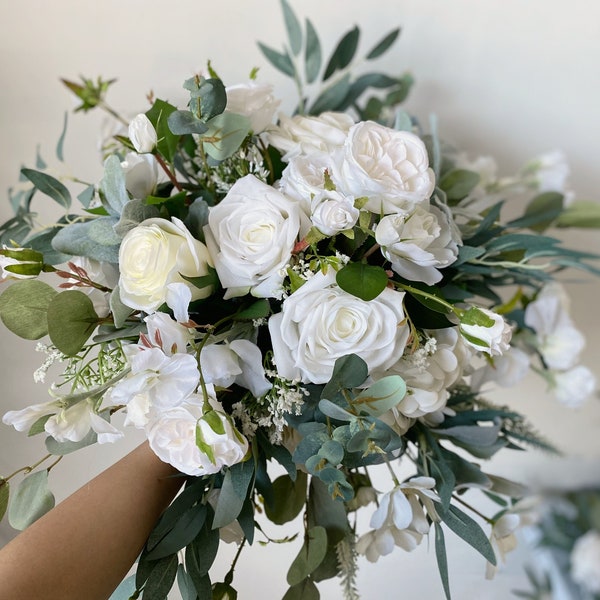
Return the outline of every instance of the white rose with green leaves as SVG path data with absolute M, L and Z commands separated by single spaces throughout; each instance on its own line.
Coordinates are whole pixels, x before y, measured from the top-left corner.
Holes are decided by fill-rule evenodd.
M 429 166 L 427 150 L 422 140 L 413 133 L 395 130 L 371 121 L 365 121 L 355 125 L 350 129 L 344 145 L 341 166 L 343 186 L 340 191 L 356 197 L 369 197 L 365 209 L 377 214 L 387 214 L 396 213 L 401 210 L 413 210 L 415 206 L 428 200 L 432 193 L 435 185 L 435 177 Z
M 276 111 L 281 102 L 273 96 L 273 86 L 269 84 L 262 84 L 252 81 L 248 83 L 235 85 L 226 87 L 227 101 L 226 110 L 235 113 L 248 117 L 250 120 L 251 128 L 254 133 L 260 133 L 267 129 L 272 123 Z
M 386 288 L 372 301 L 364 301 L 342 290 L 336 283 L 334 270 L 330 269 L 326 273 L 318 272 L 283 302 L 281 312 L 271 317 L 269 323 L 275 361 L 278 373 L 286 379 L 300 379 L 306 383 L 326 383 L 331 377 L 336 359 L 351 354 L 356 354 L 366 362 L 370 372 L 386 370 L 399 360 L 403 353 L 409 334 L 406 318 L 402 306 L 405 293 Z
M 160 218 L 147 219 L 129 231 L 122 241 L 119 253 L 119 262 L 120 274 L 119 287 L 121 301 L 128 307 L 150 313 L 155 311 L 164 303 L 169 301 L 169 286 L 177 284 L 188 288 L 191 294 L 191 300 L 205 298 L 211 294 L 212 286 L 198 288 L 182 277 L 199 277 L 207 275 L 209 268 L 213 263 L 206 246 L 201 242 L 195 239 L 180 220 L 174 217 L 170 221 Z
M 226 290 L 225 299 L 250 293 L 258 297 L 281 297 L 285 269 L 299 234 L 301 223 L 301 211 L 298 204 L 251 174 L 238 180 L 220 203 L 210 209 L 207 225 L 204 229 L 207 246 L 213 258 L 220 282 Z
M 509 324 L 504 320 L 502 316 L 486 308 L 480 308 L 472 307 L 461 315 L 459 328 L 464 340 L 471 346 L 476 349 L 492 356 L 500 355 L 507 351 L 510 347 L 510 342 L 512 335 L 512 330 Z

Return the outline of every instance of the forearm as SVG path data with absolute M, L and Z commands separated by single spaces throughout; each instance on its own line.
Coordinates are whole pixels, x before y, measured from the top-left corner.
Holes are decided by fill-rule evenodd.
M 91 481 L 31 526 L 0 551 L 0 600 L 30 600 L 35 597 L 50 600 L 103 600 L 108 598 L 134 562 L 157 519 L 176 494 L 183 481 L 172 467 L 160 461 L 145 443 Z

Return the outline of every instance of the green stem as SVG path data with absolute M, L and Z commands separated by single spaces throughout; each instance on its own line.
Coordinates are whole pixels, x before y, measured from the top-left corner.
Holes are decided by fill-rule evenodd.
M 173 172 L 171 171 L 161 155 L 155 152 L 154 156 L 161 167 L 171 182 L 178 191 L 182 191 L 183 189 L 177 180 Z
M 1 477 L 0 482 L 4 482 L 8 481 L 23 471 L 27 475 L 51 457 L 54 455 L 48 454 L 32 465 L 23 467 L 18 469 L 9 475 L 5 477 Z M 57 461 L 49 467 L 51 468 L 59 461 Z
M 233 560 L 230 568 L 224 579 L 224 582 L 229 585 L 231 585 L 233 578 L 233 573 L 242 550 L 246 542 L 246 537 L 244 537 L 239 545 L 236 553 Z
M 101 101 L 98 105 L 101 109 L 105 110 L 105 111 L 127 127 L 128 127 L 129 124 L 127 120 L 126 120 L 122 117 L 113 109 L 107 104 L 103 101 Z
M 443 306 L 456 315 L 460 317 L 464 311 L 456 307 L 447 301 L 442 299 L 435 295 L 425 291 L 419 289 L 412 286 L 400 283 L 392 280 L 392 282 L 396 287 L 404 290 L 414 295 L 417 295 L 434 301 Z

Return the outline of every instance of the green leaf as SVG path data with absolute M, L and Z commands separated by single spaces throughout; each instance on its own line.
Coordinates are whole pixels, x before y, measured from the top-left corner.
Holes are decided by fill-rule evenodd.
M 183 565 L 179 564 L 177 572 L 177 581 L 179 590 L 181 594 L 182 600 L 197 600 L 198 595 L 193 581 L 190 575 L 186 571 Z
M 47 314 L 49 335 L 52 342 L 61 352 L 68 356 L 73 356 L 79 352 L 98 325 L 99 318 L 94 309 L 93 304 L 89 296 L 78 290 L 68 290 L 55 295 L 49 304 Z
M 565 208 L 563 213 L 558 218 L 556 224 L 559 227 L 600 228 L 600 203 L 596 201 L 576 201 Z
M 8 505 L 10 493 L 10 486 L 9 481 L 0 478 L 0 521 L 2 520 L 6 512 Z
M 77 198 L 84 208 L 89 208 L 90 204 L 94 197 L 95 193 L 95 185 L 89 185 L 81 192 L 77 196 Z
M 354 407 L 374 417 L 378 417 L 388 411 L 399 403 L 403 399 L 406 394 L 406 384 L 402 377 L 395 375 L 382 377 L 375 383 L 355 397 L 352 403 Z
M 170 114 L 176 110 L 176 107 L 162 100 L 157 99 L 151 108 L 146 114 L 157 132 L 157 151 L 171 163 L 176 153 L 178 142 L 180 137 L 172 132 L 168 125 L 168 118 Z
M 321 45 L 316 31 L 311 21 L 307 17 L 306 22 L 306 37 L 305 60 L 305 72 L 307 84 L 313 83 L 317 77 L 321 66 L 322 57 L 321 50 Z
M 178 559 L 177 554 L 160 559 L 153 564 L 152 569 L 144 586 L 143 596 L 144 600 L 165 600 L 175 581 L 178 568 Z
M 462 169 L 455 169 L 444 175 L 438 185 L 446 194 L 448 201 L 455 202 L 460 201 L 470 194 L 472 190 L 476 187 L 480 180 L 480 175 L 475 172 Z
M 209 129 L 205 122 L 196 117 L 191 111 L 185 110 L 176 110 L 170 114 L 167 121 L 169 128 L 173 134 L 179 135 L 192 134 L 203 134 Z
M 564 195 L 557 192 L 545 192 L 534 197 L 528 204 L 523 217 L 511 221 L 506 225 L 516 228 L 529 228 L 535 231 L 542 232 L 552 225 L 557 218 L 563 213 Z
M 120 583 L 108 600 L 130 600 L 136 590 L 135 575 L 131 575 Z
M 281 0 L 282 9 L 287 32 L 290 43 L 290 47 L 294 56 L 298 55 L 302 46 L 302 34 L 300 24 L 296 16 L 288 2 L 285 0 Z
M 120 296 L 120 287 L 117 285 L 113 290 L 109 298 L 109 304 L 115 327 L 118 329 L 124 327 L 127 319 L 134 311 L 134 310 L 122 302 Z
M 351 62 L 355 55 L 358 44 L 360 33 L 359 28 L 356 26 L 344 35 L 334 50 L 325 70 L 323 77 L 324 82 L 332 76 L 335 71 L 343 69 Z
M 265 318 L 269 315 L 271 311 L 269 301 L 266 299 L 260 299 L 255 302 L 246 308 L 233 315 L 235 320 L 249 320 Z
M 219 528 L 227 525 L 234 521 L 241 512 L 247 493 L 250 483 L 254 474 L 254 463 L 249 460 L 232 466 L 226 471 L 222 487 L 220 491 L 213 522 L 213 528 Z
M 295 77 L 295 68 L 287 52 L 283 54 L 259 42 L 258 45 L 265 57 L 276 69 L 291 77 Z
M 341 421 L 351 421 L 355 419 L 356 415 L 347 411 L 347 410 L 340 406 L 334 403 L 327 399 L 321 399 L 319 402 L 319 410 L 325 415 L 333 419 Z
M 320 594 L 316 585 L 311 579 L 307 578 L 298 584 L 289 588 L 282 600 L 320 600 Z
M 77 442 L 66 441 L 64 442 L 59 442 L 49 435 L 45 441 L 45 445 L 49 453 L 58 456 L 63 456 L 79 450 L 85 447 L 95 444 L 97 441 L 97 436 L 96 432 L 90 429 L 87 435 L 81 440 Z
M 251 125 L 248 117 L 234 113 L 226 112 L 215 117 L 208 123 L 209 128 L 202 140 L 203 141 L 205 150 L 210 157 L 216 160 L 220 161 L 232 155 L 240 146 L 243 141 L 251 130 Z
M 375 299 L 386 287 L 388 283 L 388 276 L 386 272 L 382 267 L 370 265 L 360 262 L 350 262 L 337 272 L 336 281 L 340 288 L 349 293 L 365 301 L 369 301 Z
M 58 159 L 62 162 L 64 161 L 63 148 L 67 129 L 68 119 L 68 112 L 65 112 L 64 115 L 63 126 L 56 148 L 56 155 Z
M 63 207 L 68 209 L 72 202 L 70 193 L 66 186 L 58 180 L 48 174 L 38 171 L 22 167 L 21 172 L 28 180 L 32 182 L 37 189 L 50 197 Z
M 143 221 L 150 218 L 158 217 L 160 213 L 156 207 L 148 204 L 142 200 L 136 199 L 126 201 L 122 209 L 119 221 L 114 226 L 114 230 L 117 236 L 124 237 L 129 231 L 137 226 Z
M 323 91 L 317 98 L 311 107 L 309 112 L 313 115 L 318 115 L 323 112 L 328 111 L 334 111 L 339 109 L 347 95 L 350 88 L 350 75 L 346 74 L 337 82 Z
M 441 504 L 436 503 L 436 510 L 444 523 L 455 533 L 475 549 L 492 564 L 496 566 L 496 557 L 490 542 L 482 529 L 477 522 L 453 505 L 449 506 L 448 510 L 444 509 Z
M 307 509 L 307 522 L 309 527 L 313 527 L 317 525 L 324 527 L 327 531 L 329 543 L 336 544 L 347 535 L 349 528 L 348 520 L 346 510 L 344 503 L 333 499 L 328 487 L 321 481 L 314 477 L 310 480 L 309 493 L 309 497 Z
M 321 563 L 325 557 L 327 550 L 327 533 L 324 527 L 318 526 L 308 529 L 304 543 L 300 551 L 292 563 L 287 574 L 287 581 L 290 586 L 298 585 L 314 571 Z
M 364 360 L 355 354 L 350 354 L 339 358 L 335 362 L 330 381 L 324 387 L 321 394 L 322 399 L 329 399 L 334 398 L 339 391 L 360 386 L 364 382 L 368 375 L 368 367 Z
M 8 512 L 8 519 L 11 526 L 16 529 L 21 530 L 25 529 L 34 522 L 54 507 L 55 501 L 53 494 L 48 489 L 48 470 L 41 470 L 33 473 L 25 477 L 11 497 Z
M 435 532 L 435 549 L 438 567 L 443 587 L 446 600 L 451 600 L 448 571 L 448 567 L 444 533 L 442 527 L 438 522 L 434 522 Z
M 32 340 L 39 339 L 48 333 L 47 314 L 48 307 L 57 293 L 52 287 L 42 281 L 34 280 L 22 280 L 14 283 L 3 291 L 0 295 L 0 317 L 5 326 L 12 332 L 22 338 Z
M 100 183 L 100 187 L 103 193 L 103 205 L 112 216 L 120 216 L 124 207 L 130 200 L 126 188 L 126 180 L 124 171 L 121 165 L 120 158 L 116 155 L 111 155 L 106 160 L 104 164 L 104 174 Z
M 201 531 L 192 543 L 187 546 L 185 553 L 185 562 L 187 571 L 192 578 L 197 589 L 206 585 L 206 581 L 203 579 L 208 573 L 217 555 L 220 540 L 218 529 L 212 529 L 212 510 L 207 506 L 209 517 Z
M 379 57 L 383 54 L 391 47 L 398 37 L 400 33 L 400 28 L 396 28 L 389 33 L 379 42 L 369 52 L 366 56 L 366 60 L 372 60 Z
M 176 553 L 194 540 L 202 528 L 206 519 L 206 506 L 202 504 L 196 504 L 185 511 L 175 523 L 172 529 L 148 552 L 147 557 L 150 560 L 157 560 Z
M 56 251 L 75 256 L 85 256 L 103 262 L 118 263 L 119 246 L 121 239 L 114 231 L 114 226 L 117 222 L 117 217 L 99 217 L 86 222 L 74 223 L 63 228 L 56 234 L 52 242 L 52 246 Z
M 344 455 L 344 448 L 340 442 L 333 440 L 328 440 L 321 447 L 317 455 L 328 461 L 331 465 L 335 466 L 341 463 L 343 459 Z
M 295 482 L 287 475 L 283 475 L 277 478 L 273 483 L 273 504 L 265 503 L 265 511 L 267 518 L 275 524 L 281 525 L 294 519 L 300 512 L 304 506 L 306 501 L 307 475 L 302 471 L 298 471 Z

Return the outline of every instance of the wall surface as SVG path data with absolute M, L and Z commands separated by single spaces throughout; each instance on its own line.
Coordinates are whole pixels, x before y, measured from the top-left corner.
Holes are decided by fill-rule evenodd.
M 535 155 L 560 148 L 567 155 L 572 169 L 571 184 L 578 197 L 600 201 L 598 152 L 600 79 L 600 5 L 586 0 L 417 0 L 291 1 L 301 17 L 311 17 L 329 52 L 341 34 L 356 23 L 362 28 L 362 50 L 369 48 L 390 28 L 401 24 L 403 32 L 394 49 L 376 64 L 382 72 L 413 73 L 417 84 L 405 107 L 426 123 L 435 112 L 441 136 L 474 156 L 495 155 L 501 173 L 511 174 Z M 226 83 L 243 82 L 252 68 L 260 65 L 260 80 L 272 82 L 290 107 L 294 87 L 264 61 L 255 43 L 256 39 L 280 48 L 285 38 L 279 3 L 274 0 L 222 0 L 213 3 L 184 0 L 168 3 L 155 0 L 105 0 L 101 2 L 22 0 L 15 2 L 2 1 L 3 17 L 0 23 L 0 137 L 1 141 L 0 186 L 3 191 L 16 183 L 20 166 L 34 166 L 36 147 L 59 174 L 75 173 L 85 180 L 96 180 L 102 171 L 97 149 L 100 115 L 70 114 L 64 166 L 54 159 L 54 149 L 62 127 L 63 114 L 74 106 L 58 78 L 96 77 L 117 78 L 108 100 L 119 110 L 137 112 L 146 108 L 148 91 L 177 103 L 186 101 L 180 84 L 210 60 Z M 574 485 L 600 478 L 600 404 L 595 397 L 579 410 L 567 409 L 545 393 L 544 384 L 532 378 L 516 390 L 495 397 L 532 417 L 538 428 L 567 453 L 562 459 L 535 453 L 513 453 L 494 462 L 495 472 L 541 487 Z M 364 598 L 442 598 L 433 549 L 426 542 L 411 555 L 398 551 L 374 565 L 363 563 L 358 583 Z M 523 548 L 509 556 L 509 563 L 491 583 L 484 580 L 484 560 L 460 541 L 449 535 L 451 582 L 455 599 L 504 599 L 526 583 L 520 563 L 527 555 Z M 33 344 L 17 339 L 4 328 L 0 329 L 0 364 L 1 380 L 0 413 L 45 400 L 45 387 L 33 383 L 32 374 L 43 358 L 33 352 Z M 241 600 L 281 598 L 285 590 L 285 571 L 298 549 L 295 544 L 251 548 L 235 574 Z M 97 446 L 68 457 L 52 472 L 52 485 L 59 501 L 141 441 L 138 433 L 132 430 L 126 440 L 112 446 Z M 572 296 L 574 318 L 589 340 L 584 362 L 600 376 L 600 339 L 597 314 L 598 282 L 571 272 L 565 280 Z M 32 462 L 43 454 L 42 440 L 29 439 L 0 424 L 0 475 Z M 598 232 L 557 232 L 561 238 L 578 248 L 600 252 Z M 325 599 L 342 598 L 336 581 L 322 586 Z M 14 534 L 5 523 L 0 526 L 0 546 Z M 232 552 L 220 562 L 217 571 L 224 573 Z M 8 206 L 1 205 L 0 218 L 9 217 Z

